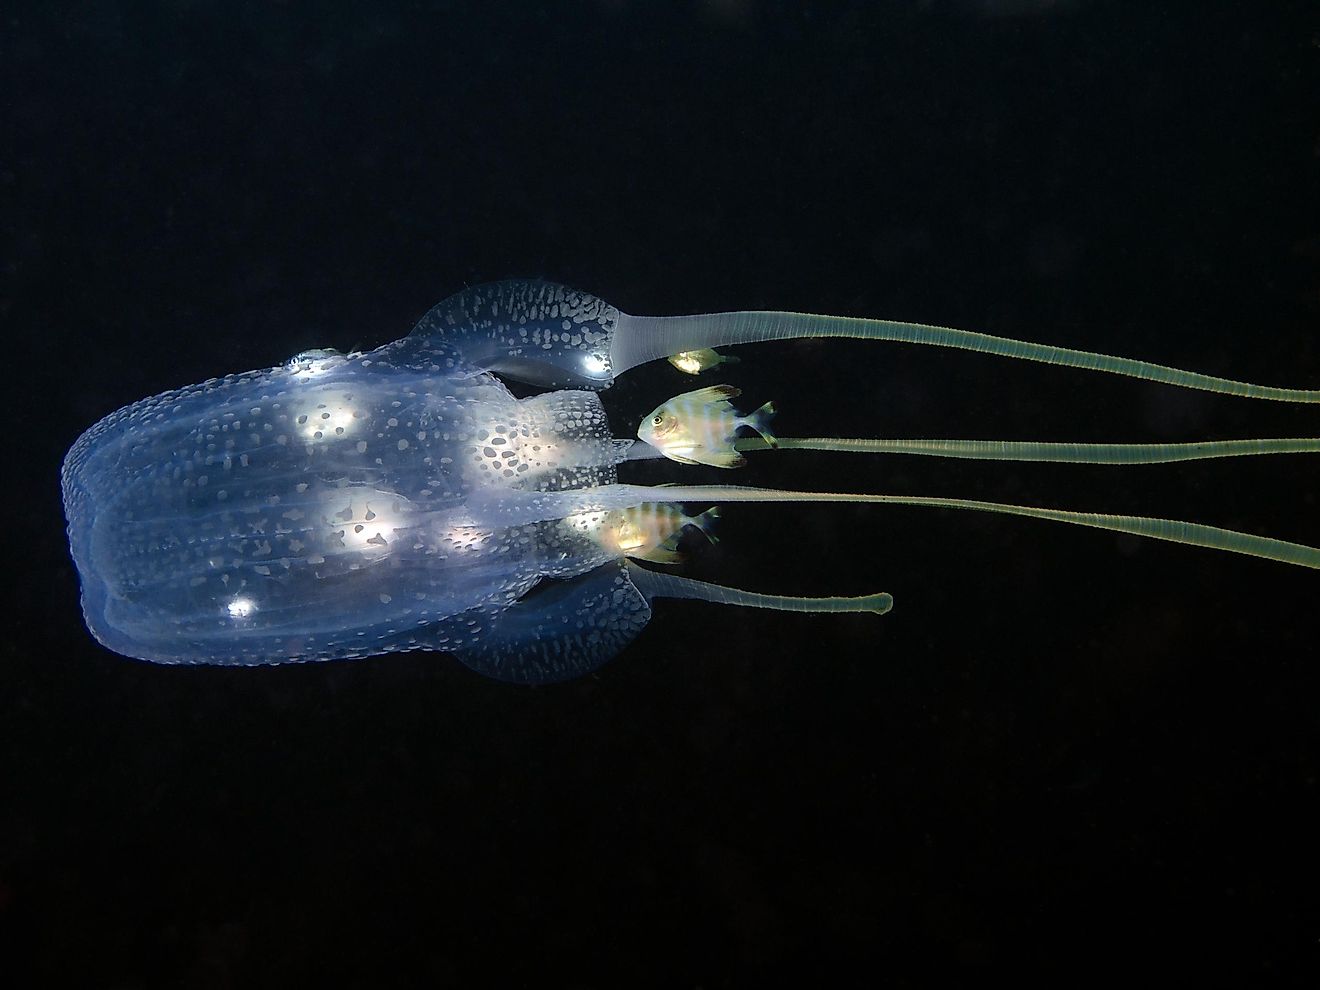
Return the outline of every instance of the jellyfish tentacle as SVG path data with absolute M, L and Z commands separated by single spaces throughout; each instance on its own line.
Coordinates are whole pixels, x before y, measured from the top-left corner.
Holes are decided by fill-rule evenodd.
M 945 327 L 898 321 L 771 311 L 747 311 L 664 317 L 632 316 L 594 296 L 557 284 L 531 280 L 514 280 L 470 287 L 433 306 L 406 338 L 390 346 L 392 357 L 419 360 L 434 355 L 447 359 L 450 348 L 456 348 L 467 364 L 537 385 L 604 389 L 627 369 L 684 352 L 759 342 L 805 338 L 849 338 L 931 345 L 1114 374 L 1215 393 L 1286 402 L 1320 403 L 1320 389 L 1297 389 L 1260 385 L 1135 359 Z
M 625 565 L 633 584 L 649 601 L 658 597 L 701 600 L 718 604 L 786 611 L 818 613 L 860 613 L 885 614 L 892 608 L 893 600 L 891 594 L 883 593 L 844 597 L 805 597 L 762 594 L 649 570 L 629 562 Z
M 1080 369 L 1098 371 L 1215 393 L 1285 402 L 1320 403 L 1320 389 L 1296 389 L 1259 385 L 1129 358 L 944 327 L 896 321 L 771 311 L 744 311 L 655 318 L 618 313 L 610 344 L 610 365 L 615 377 L 632 367 L 683 351 L 800 338 L 850 338 L 940 346 Z
M 512 526 L 632 506 L 647 502 L 704 503 L 749 502 L 884 504 L 982 511 L 1072 524 L 1247 555 L 1320 570 L 1320 548 L 1202 524 L 1169 519 L 1076 511 L 976 500 L 923 496 L 799 491 L 723 485 L 650 486 L 627 484 L 611 484 L 568 491 L 509 493 L 497 502 L 469 503 L 474 520 L 481 525 Z
M 736 437 L 732 450 L 742 453 L 779 449 L 856 453 L 892 453 L 982 460 L 1127 465 L 1154 464 L 1229 457 L 1302 453 L 1320 453 L 1320 438 L 1271 438 L 1171 443 L 1094 443 L 937 439 L 834 438 L 817 437 L 803 438 L 778 437 L 778 448 L 773 448 L 760 437 Z M 648 443 L 619 439 L 617 462 L 656 459 L 666 455 Z
M 894 453 L 970 459 L 1128 465 L 1164 463 L 1226 457 L 1320 452 L 1320 438 L 1281 438 L 1239 439 L 1177 443 L 1090 443 L 941 439 L 785 438 L 778 438 L 778 449 L 865 453 Z M 738 437 L 733 448 L 740 453 L 772 449 L 769 444 L 757 437 Z M 644 459 L 648 455 L 639 449 L 628 459 Z
M 691 502 L 813 502 L 869 503 L 957 509 L 1021 516 L 1076 525 L 1253 556 L 1320 570 L 1320 548 L 1208 525 L 1169 519 L 1074 511 L 976 500 L 921 496 L 793 491 L 717 485 L 674 486 L 659 489 L 620 485 L 619 489 L 637 488 L 648 493 L 648 499 Z

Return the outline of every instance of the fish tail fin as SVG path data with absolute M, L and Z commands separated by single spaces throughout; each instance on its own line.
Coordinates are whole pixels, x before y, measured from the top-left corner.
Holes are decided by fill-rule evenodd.
M 745 423 L 759 434 L 771 448 L 778 448 L 778 440 L 771 428 L 771 421 L 776 414 L 777 410 L 773 401 L 768 401 L 744 419 Z
M 691 524 L 700 530 L 710 543 L 714 544 L 719 542 L 718 537 L 714 536 L 713 529 L 721 515 L 720 506 L 713 506 L 690 520 Z

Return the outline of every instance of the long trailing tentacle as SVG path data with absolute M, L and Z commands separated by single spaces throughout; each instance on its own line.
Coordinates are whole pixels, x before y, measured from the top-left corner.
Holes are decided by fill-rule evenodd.
M 1180 443 L 1099 443 L 934 439 L 781 438 L 777 439 L 779 449 L 866 453 L 892 453 L 1005 461 L 1030 461 L 1125 465 L 1150 464 L 1241 456 L 1320 452 L 1320 438 L 1241 439 Z M 733 444 L 739 453 L 774 449 L 759 438 L 739 438 Z
M 1320 403 L 1320 390 L 1270 387 L 1194 372 L 1145 361 L 950 328 L 896 321 L 768 311 L 747 311 L 668 317 L 645 317 L 619 313 L 610 344 L 611 365 L 615 376 L 637 365 L 688 350 L 802 338 L 849 338 L 921 344 L 960 349 L 1055 365 L 1104 372 L 1193 389 L 1229 395 L 1286 402 Z
M 1320 570 L 1320 548 L 1202 524 L 1169 519 L 1085 512 L 966 499 L 862 493 L 791 491 L 752 487 L 719 485 L 650 486 L 615 484 L 565 491 L 505 493 L 498 499 L 469 499 L 468 510 L 475 524 L 506 527 L 604 512 L 650 502 L 695 503 L 757 502 L 886 504 L 981 511 L 1053 521 L 1254 556 Z
M 889 453 L 1003 461 L 1024 461 L 1124 465 L 1153 464 L 1228 457 L 1320 452 L 1320 438 L 1286 438 L 1242 439 L 1179 443 L 1090 443 L 945 439 L 794 438 L 779 437 L 776 449 L 759 437 L 737 437 L 732 450 L 743 453 L 772 449 L 864 453 Z M 615 441 L 620 451 L 619 460 L 644 460 L 664 457 L 663 453 L 652 445 L 630 441 Z
M 683 502 L 812 502 L 873 503 L 968 510 L 1020 516 L 1124 533 L 1171 542 L 1237 553 L 1320 570 L 1320 549 L 1300 544 L 1197 523 L 1169 519 L 1076 511 L 975 500 L 935 497 L 774 490 L 739 486 L 693 485 L 650 488 L 638 486 L 616 486 L 621 489 L 637 488 L 651 500 Z
M 892 608 L 892 596 L 887 593 L 878 593 L 849 597 L 803 597 L 762 594 L 649 570 L 629 562 L 626 566 L 630 577 L 636 587 L 648 600 L 658 597 L 693 599 L 728 605 L 786 611 L 821 613 L 844 613 L 863 612 L 883 615 Z

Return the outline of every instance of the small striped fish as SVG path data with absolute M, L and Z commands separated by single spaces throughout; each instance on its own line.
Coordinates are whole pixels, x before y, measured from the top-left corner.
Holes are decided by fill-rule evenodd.
M 694 517 L 686 516 L 680 508 L 670 503 L 650 502 L 626 509 L 611 511 L 606 517 L 604 531 L 612 549 L 626 556 L 666 564 L 679 562 L 682 558 L 677 552 L 678 541 L 684 528 L 690 525 L 700 530 L 712 543 L 717 541 L 710 531 L 719 514 L 719 507 L 715 506 Z
M 740 396 L 740 390 L 730 385 L 718 385 L 697 390 L 674 397 L 656 409 L 642 421 L 637 434 L 641 440 L 655 447 L 668 458 L 683 463 L 697 463 L 726 468 L 740 467 L 746 459 L 733 448 L 736 432 L 742 426 L 755 430 L 772 448 L 778 444 L 768 424 L 776 411 L 772 402 L 768 402 L 747 416 L 740 416 L 728 400 Z

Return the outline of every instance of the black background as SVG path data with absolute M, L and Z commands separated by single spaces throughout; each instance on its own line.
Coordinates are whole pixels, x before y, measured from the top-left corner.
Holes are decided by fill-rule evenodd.
M 891 590 L 896 607 L 885 618 L 785 615 L 664 601 L 640 639 L 592 678 L 536 690 L 496 684 L 435 653 L 261 669 L 161 668 L 106 653 L 82 628 L 59 502 L 58 461 L 81 430 L 122 403 L 223 373 L 273 365 L 307 346 L 371 347 L 402 335 L 432 303 L 467 284 L 510 276 L 551 277 L 643 314 L 765 307 L 908 319 L 1117 353 L 1266 384 L 1320 388 L 1317 88 L 1320 34 L 1310 2 L 1169 4 L 1034 0 L 894 0 L 848 3 L 298 4 L 193 2 L 3 5 L 3 242 L 6 629 L 0 673 L 0 896 L 5 983 L 196 986 L 455 983 L 727 985 L 808 966 L 817 976 L 860 961 L 869 975 L 921 985 L 953 967 L 1087 974 L 1105 966 L 1241 967 L 1265 980 L 1318 970 L 1320 702 L 1315 573 L 1270 562 L 1025 520 L 893 507 L 728 507 L 719 545 L 698 550 L 686 573 L 757 590 L 816 595 Z M 780 434 L 1142 441 L 1318 434 L 1316 412 L 936 349 L 818 340 L 742 349 L 743 364 L 718 372 L 753 404 L 777 399 Z M 788 453 L 760 455 L 740 474 L 650 464 L 630 477 L 969 497 L 1184 518 L 1320 545 L 1315 461 L 1301 456 L 1124 468 Z M 619 433 L 692 381 L 662 363 L 636 370 L 604 396 Z

